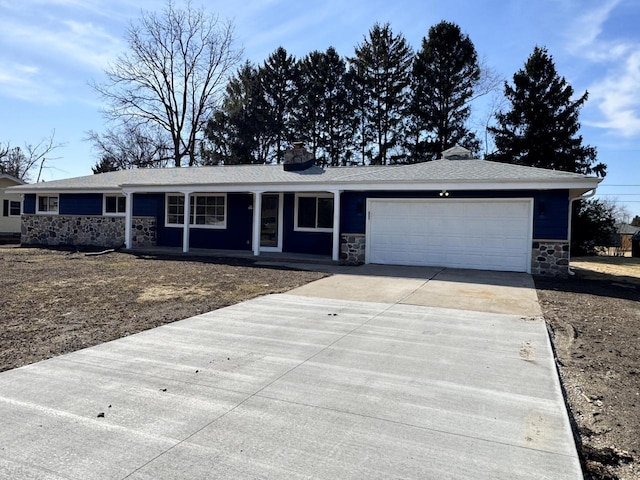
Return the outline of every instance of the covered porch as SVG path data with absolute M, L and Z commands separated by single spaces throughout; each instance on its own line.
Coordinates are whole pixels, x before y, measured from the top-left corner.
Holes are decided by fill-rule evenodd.
M 244 258 L 263 256 L 296 257 L 335 262 L 340 259 L 340 226 L 341 190 L 319 191 L 315 190 L 303 191 L 299 189 L 288 191 L 225 189 L 207 187 L 174 189 L 125 187 L 123 191 L 125 198 L 125 248 L 130 251 L 157 250 L 164 253 L 176 253 Z M 156 210 L 157 229 L 172 237 L 172 242 L 161 241 L 155 246 L 134 246 L 134 217 L 141 215 L 140 202 L 147 195 L 155 195 L 162 204 L 162 208 Z M 223 244 L 214 241 L 202 241 L 226 235 L 227 239 Z

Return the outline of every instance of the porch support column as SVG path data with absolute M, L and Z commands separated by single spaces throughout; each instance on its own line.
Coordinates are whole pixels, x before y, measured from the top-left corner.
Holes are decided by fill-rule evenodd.
M 184 196 L 184 212 L 183 235 L 183 253 L 189 253 L 189 237 L 190 207 L 190 198 L 191 192 L 183 192 Z
M 124 192 L 125 198 L 125 249 L 132 249 L 132 214 L 133 206 L 132 202 L 133 196 L 131 192 Z
M 256 191 L 252 193 L 254 197 L 253 219 L 252 242 L 252 247 L 254 256 L 259 256 L 260 252 L 261 209 L 262 199 L 262 191 Z
M 333 232 L 332 261 L 338 261 L 340 257 L 340 222 L 341 200 L 341 190 L 337 190 L 333 192 L 334 202 Z

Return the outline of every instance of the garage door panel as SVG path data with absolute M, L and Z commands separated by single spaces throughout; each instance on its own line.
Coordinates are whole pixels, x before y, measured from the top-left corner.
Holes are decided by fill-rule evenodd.
M 531 200 L 523 199 L 499 201 L 481 200 L 468 201 L 447 199 L 439 201 L 427 200 L 370 200 L 367 230 L 367 261 L 371 263 L 444 266 L 463 268 L 520 271 L 528 271 L 530 262 L 532 210 Z

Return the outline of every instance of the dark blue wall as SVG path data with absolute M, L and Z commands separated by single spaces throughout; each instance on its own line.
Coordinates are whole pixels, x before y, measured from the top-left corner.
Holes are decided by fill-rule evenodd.
M 319 255 L 332 255 L 332 232 L 299 232 L 294 230 L 295 198 L 295 194 L 285 194 L 284 199 L 283 218 L 284 216 L 283 229 L 283 252 L 316 254 Z
M 191 248 L 251 250 L 252 212 L 249 208 L 252 203 L 252 196 L 248 194 L 227 194 L 227 229 L 212 229 L 192 227 L 188 230 L 190 234 L 189 244 Z M 183 229 L 179 227 L 165 227 L 165 193 L 158 194 L 134 194 L 133 212 L 134 216 L 155 216 L 157 225 L 157 246 L 182 247 Z
M 87 193 L 83 194 L 59 194 L 59 214 L 64 215 L 102 215 L 103 211 L 103 195 L 99 193 Z
M 238 250 L 251 250 L 253 210 L 249 208 L 253 203 L 252 195 L 248 194 L 227 194 L 227 225 L 225 229 L 211 229 L 190 227 L 190 239 L 189 243 L 191 248 L 225 249 Z M 182 229 L 178 230 L 182 233 Z
M 451 191 L 451 198 L 534 198 L 533 235 L 535 239 L 563 240 L 567 238 L 569 198 L 567 190 L 558 190 L 532 191 Z M 250 250 L 252 234 L 252 194 L 227 194 L 227 229 L 190 228 L 190 247 L 197 248 Z M 289 193 L 284 195 L 283 252 L 330 255 L 332 248 L 332 232 L 296 232 L 294 228 L 295 194 Z M 346 192 L 342 193 L 341 233 L 365 233 L 366 198 L 439 198 L 439 190 L 433 191 L 399 192 L 395 191 L 377 192 Z M 182 247 L 182 227 L 165 227 L 165 193 L 133 194 L 133 216 L 152 216 L 156 218 L 158 246 Z M 73 215 L 101 215 L 103 206 L 102 194 L 60 194 L 60 214 Z M 26 214 L 36 214 L 36 194 L 25 194 L 22 211 Z
M 569 195 L 567 190 L 551 190 L 547 191 L 450 191 L 450 198 L 534 198 L 533 237 L 537 239 L 545 239 L 566 240 L 568 232 L 568 219 Z M 439 190 L 424 192 L 397 192 L 393 191 L 385 192 L 345 192 L 342 196 L 341 232 L 345 233 L 364 234 L 366 222 L 366 198 L 439 198 Z
M 103 201 L 103 195 L 99 193 L 90 193 L 85 194 L 59 194 L 59 214 L 66 215 L 102 215 Z M 24 194 L 23 212 L 26 214 L 36 214 L 36 194 Z

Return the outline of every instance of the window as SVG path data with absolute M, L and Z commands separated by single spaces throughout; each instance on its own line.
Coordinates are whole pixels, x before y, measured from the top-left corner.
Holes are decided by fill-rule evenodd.
M 7 217 L 20 217 L 21 213 L 21 201 L 7 200 L 3 200 L 2 216 Z
M 103 211 L 104 215 L 124 215 L 126 211 L 126 197 L 121 195 L 105 195 L 104 198 Z
M 213 196 L 194 196 L 192 200 L 191 211 L 190 209 L 192 215 L 190 223 L 199 226 L 204 226 L 222 228 L 226 228 L 225 215 L 225 197 L 217 195 Z
M 55 196 L 38 195 L 37 200 L 37 214 L 57 214 L 59 206 L 59 199 L 57 195 Z
M 295 229 L 301 231 L 307 231 L 311 230 L 318 231 L 331 231 L 333 228 L 334 204 L 333 196 L 329 195 L 309 194 L 300 194 L 296 196 L 296 220 Z
M 226 195 L 214 194 L 203 194 L 190 196 L 189 224 L 201 228 L 226 228 Z M 183 226 L 185 210 L 183 195 L 167 195 L 166 210 L 166 226 Z
M 13 217 L 17 217 L 21 216 L 21 203 L 20 201 L 16 201 L 10 200 L 9 203 L 9 216 Z
M 180 195 L 167 195 L 166 225 L 177 225 L 182 226 L 184 223 L 184 196 Z

